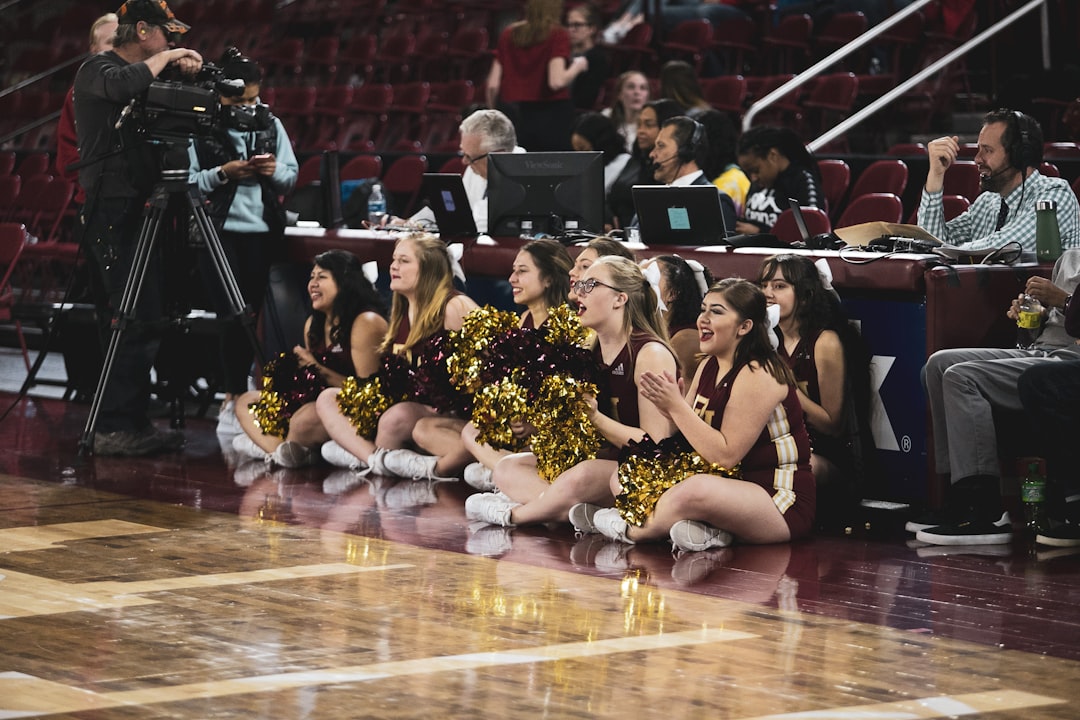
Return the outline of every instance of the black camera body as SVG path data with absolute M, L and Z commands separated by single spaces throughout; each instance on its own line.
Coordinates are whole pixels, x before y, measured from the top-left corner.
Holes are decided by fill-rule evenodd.
M 219 97 L 237 97 L 245 93 L 243 81 L 225 80 L 221 67 L 206 62 L 199 73 L 193 78 L 178 77 L 170 73 L 164 73 L 148 87 L 145 93 L 135 99 L 130 114 L 141 130 L 155 138 L 172 139 L 209 135 L 222 124 L 224 114 Z

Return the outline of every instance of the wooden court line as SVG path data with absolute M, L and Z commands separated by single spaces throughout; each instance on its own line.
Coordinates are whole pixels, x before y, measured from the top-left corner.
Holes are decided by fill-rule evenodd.
M 71 541 L 149 533 L 167 533 L 169 529 L 120 520 L 108 520 L 86 521 L 0 529 L 0 552 L 20 552 L 35 551 L 52 548 Z
M 17 572 L 0 573 L 0 618 L 28 617 L 70 612 L 89 611 L 157 604 L 159 600 L 140 596 L 146 593 L 251 584 L 412 568 L 412 564 L 398 564 L 362 567 L 345 563 L 325 563 L 320 564 L 284 567 L 249 571 L 164 578 L 140 581 L 106 581 L 83 583 L 68 583 Z
M 1063 699 L 1051 698 L 1017 690 L 1004 689 L 981 692 L 950 696 L 941 696 L 886 703 L 872 704 L 746 718 L 742 720 L 880 720 L 884 718 L 891 720 L 920 720 L 928 718 L 953 717 L 1010 710 L 1017 710 L 1067 702 Z
M 40 679 L 23 673 L 9 672 L 0 674 L 0 718 L 40 713 L 76 712 L 122 706 L 139 706 L 260 692 L 267 692 L 326 685 L 354 683 L 443 672 L 456 672 L 521 664 L 574 660 L 623 652 L 651 651 L 668 648 L 759 638 L 751 633 L 719 629 L 700 629 L 690 631 L 570 643 L 498 652 L 474 653 L 288 673 L 109 693 L 98 693 Z

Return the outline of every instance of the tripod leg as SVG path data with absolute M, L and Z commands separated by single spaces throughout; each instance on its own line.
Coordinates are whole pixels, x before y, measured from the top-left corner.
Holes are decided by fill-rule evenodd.
M 123 333 L 133 316 L 143 286 L 154 245 L 159 233 L 167 197 L 157 190 L 149 202 L 137 242 L 133 259 L 120 302 L 114 313 L 110 323 L 110 338 L 85 428 L 79 443 L 79 454 L 84 455 L 92 453 L 96 425 Z
M 245 301 L 215 228 L 206 213 L 201 193 L 196 186 L 191 185 L 188 195 L 193 217 L 214 266 L 216 276 L 221 287 L 225 291 L 232 313 L 239 317 L 252 348 L 259 367 L 264 366 L 265 360 L 255 329 L 256 318 L 253 310 Z

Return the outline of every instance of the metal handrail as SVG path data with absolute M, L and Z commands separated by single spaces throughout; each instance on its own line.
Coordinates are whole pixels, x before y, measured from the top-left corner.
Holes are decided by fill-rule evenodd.
M 0 98 L 4 97 L 28 86 L 42 79 L 53 75 L 64 68 L 76 63 L 80 63 L 90 57 L 91 53 L 87 52 L 64 61 L 56 65 L 27 78 L 7 88 L 0 89 Z
M 868 105 L 844 120 L 808 144 L 808 148 L 813 152 L 829 143 L 895 99 L 926 78 L 936 73 L 957 58 L 1014 23 L 1029 12 L 1041 6 L 1045 9 L 1047 0 L 1033 0 L 1004 18 L 933 63 Z
M 825 70 L 870 42 L 910 15 L 936 0 L 918 0 L 870 29 L 851 42 L 835 51 L 751 105 L 744 117 L 742 123 L 743 131 L 749 130 L 757 113 L 778 101 L 791 91 L 818 77 Z

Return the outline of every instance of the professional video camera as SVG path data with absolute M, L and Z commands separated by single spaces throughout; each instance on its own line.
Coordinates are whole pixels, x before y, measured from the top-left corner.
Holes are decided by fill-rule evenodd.
M 240 97 L 245 89 L 243 81 L 225 79 L 222 68 L 211 63 L 205 63 L 199 73 L 193 78 L 175 78 L 164 73 L 148 87 L 145 93 L 135 99 L 130 106 L 130 119 L 151 136 L 169 139 L 208 135 L 222 120 L 225 115 L 231 117 L 234 113 L 223 113 L 219 97 Z

